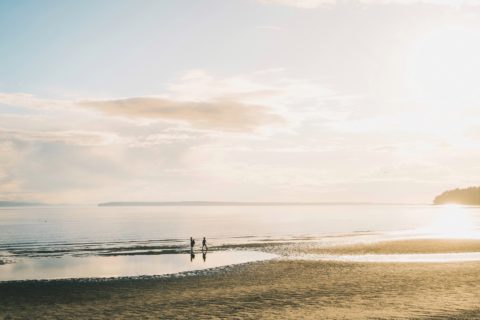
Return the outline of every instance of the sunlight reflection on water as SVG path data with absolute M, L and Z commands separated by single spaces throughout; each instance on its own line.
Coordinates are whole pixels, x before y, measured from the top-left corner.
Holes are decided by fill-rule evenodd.
M 457 205 L 446 205 L 439 208 L 438 215 L 434 218 L 430 224 L 424 227 L 415 229 L 413 233 L 417 233 L 442 238 L 461 238 L 476 239 L 480 238 L 480 231 L 477 226 L 471 213 L 469 212 L 468 207 Z
M 100 256 L 78 257 L 64 256 L 60 258 L 23 258 L 9 264 L 0 265 L 0 281 L 39 279 L 100 278 L 162 275 L 182 272 L 198 270 L 256 261 L 272 259 L 277 255 L 255 251 L 218 251 L 216 252 L 209 252 L 205 255 L 200 252 L 196 253 L 193 259 L 190 254 L 139 255 L 131 256 L 99 257 Z

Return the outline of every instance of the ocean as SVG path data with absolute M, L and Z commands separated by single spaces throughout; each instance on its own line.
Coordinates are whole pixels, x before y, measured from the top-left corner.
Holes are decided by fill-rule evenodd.
M 67 265 L 82 263 L 99 263 L 98 257 L 123 259 L 130 269 L 142 259 L 157 259 L 158 265 L 165 264 L 166 256 L 160 259 L 157 255 L 167 255 L 178 260 L 175 254 L 182 254 L 183 260 L 176 264 L 183 268 L 167 269 L 183 271 L 192 270 L 193 261 L 190 256 L 189 237 L 195 237 L 198 249 L 204 236 L 212 250 L 208 257 L 220 257 L 219 249 L 246 246 L 253 243 L 294 242 L 313 242 L 326 246 L 359 242 L 412 238 L 480 238 L 480 207 L 416 205 L 355 205 L 275 206 L 182 206 L 132 207 L 64 206 L 7 208 L 0 209 L 0 258 L 5 264 L 0 266 L 0 280 L 23 279 L 21 267 L 12 277 L 14 265 L 18 270 L 22 263 L 39 270 L 44 265 L 54 265 L 57 269 L 60 261 Z M 118 271 L 107 276 L 141 275 L 143 268 L 134 272 Z M 221 263 L 209 263 L 216 259 L 212 258 L 202 268 L 228 265 L 224 258 Z M 246 261 L 251 261 L 254 253 L 244 254 Z M 243 262 L 237 256 L 228 258 Z M 148 274 L 156 271 L 149 269 Z M 29 277 L 35 277 L 35 271 Z M 95 276 L 94 272 L 88 276 Z

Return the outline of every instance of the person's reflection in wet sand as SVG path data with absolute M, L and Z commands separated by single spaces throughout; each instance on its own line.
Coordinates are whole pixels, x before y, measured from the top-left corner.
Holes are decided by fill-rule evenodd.
M 207 252 L 208 251 L 203 251 L 202 249 L 202 257 L 204 262 L 206 262 Z
M 195 241 L 192 236 L 191 238 L 190 236 L 190 259 L 192 263 L 195 258 L 195 254 L 194 251 Z

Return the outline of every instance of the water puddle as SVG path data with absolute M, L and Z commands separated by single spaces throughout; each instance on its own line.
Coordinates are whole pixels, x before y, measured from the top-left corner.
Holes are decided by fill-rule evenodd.
M 189 254 L 138 255 L 126 256 L 96 256 L 80 257 L 64 256 L 56 258 L 52 257 L 34 258 L 17 258 L 14 263 L 0 265 L 0 281 L 25 280 L 41 280 L 83 278 L 101 278 L 146 276 L 161 275 L 219 267 L 243 263 L 273 259 L 277 255 L 255 251 L 216 251 L 206 253 L 198 252 L 193 256 Z

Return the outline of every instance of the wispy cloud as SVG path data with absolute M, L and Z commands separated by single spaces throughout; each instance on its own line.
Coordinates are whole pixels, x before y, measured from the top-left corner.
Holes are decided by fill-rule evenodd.
M 37 131 L 15 130 L 8 130 L 0 129 L 0 141 L 12 139 L 31 142 L 41 142 L 62 143 L 83 146 L 100 146 L 121 143 L 123 139 L 115 133 L 77 130 L 55 131 Z
M 191 70 L 182 77 L 166 86 L 166 90 L 153 95 L 116 98 L 83 97 L 77 100 L 59 99 L 50 99 L 26 93 L 0 93 L 0 104 L 21 108 L 41 110 L 43 116 L 55 117 L 57 122 L 60 116 L 76 118 L 75 125 L 92 116 L 104 118 L 114 121 L 122 119 L 132 123 L 144 123 L 161 122 L 172 127 L 186 125 L 192 129 L 210 130 L 220 132 L 252 132 L 264 127 L 286 130 L 293 125 L 300 122 L 301 115 L 311 117 L 310 109 L 318 116 L 330 118 L 333 110 L 324 103 L 338 98 L 335 92 L 315 81 L 287 77 L 284 69 L 269 69 L 245 74 L 222 78 L 215 77 L 203 70 Z M 66 127 L 59 123 L 57 127 Z
M 47 109 L 59 107 L 64 107 L 69 104 L 69 101 L 53 99 L 40 98 L 34 95 L 26 93 L 4 93 L 0 92 L 0 104 L 3 104 L 13 106 L 29 108 L 42 108 Z
M 265 106 L 247 104 L 226 99 L 218 99 L 206 102 L 188 101 L 178 101 L 161 97 L 134 97 L 130 98 L 113 100 L 96 100 L 79 102 L 78 105 L 85 107 L 93 108 L 107 114 L 131 118 L 150 119 L 156 119 L 185 122 L 196 128 L 217 130 L 234 131 L 251 131 L 263 125 L 278 124 L 284 121 L 279 115 L 274 114 Z

